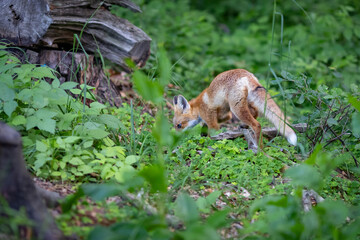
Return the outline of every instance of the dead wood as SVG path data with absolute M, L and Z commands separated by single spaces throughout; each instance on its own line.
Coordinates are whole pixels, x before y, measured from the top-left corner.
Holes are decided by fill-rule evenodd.
M 128 0 L 110 0 L 106 1 L 92 0 L 49 0 L 48 2 L 44 0 L 30 0 L 26 1 L 18 0 L 2 0 L 0 3 L 0 37 L 7 40 L 20 47 L 35 47 L 39 48 L 48 47 L 55 49 L 79 51 L 85 51 L 92 54 L 99 53 L 104 57 L 121 66 L 128 71 L 130 70 L 124 62 L 124 58 L 131 58 L 138 66 L 143 66 L 147 60 L 150 54 L 150 44 L 151 40 L 143 31 L 124 19 L 119 18 L 111 14 L 108 8 L 111 4 L 117 4 L 130 9 L 135 12 L 140 12 L 140 8 L 135 4 Z M 74 35 L 76 34 L 83 48 L 83 50 L 77 42 L 77 47 L 73 50 Z
M 305 190 L 305 188 L 302 192 L 302 201 L 303 207 L 305 212 L 307 212 L 311 210 L 312 206 L 314 206 L 323 201 L 324 201 L 324 198 L 323 198 L 317 193 L 313 190 L 312 189 L 308 190 Z
M 26 1 L 20 0 L 2 0 L 0 3 L 0 38 L 4 38 L 8 40 L 18 46 L 29 46 L 33 44 L 38 42 L 45 33 L 50 25 L 52 21 L 50 14 L 50 10 L 48 5 L 45 0 L 30 0 Z
M 138 66 L 143 66 L 147 60 L 150 54 L 150 45 L 151 39 L 140 29 L 135 26 L 125 19 L 121 19 L 111 14 L 108 10 L 103 8 L 93 9 L 99 5 L 93 5 L 93 1 L 76 0 L 72 1 L 54 0 L 49 0 L 49 4 L 51 9 L 50 14 L 53 21 L 46 33 L 41 40 L 41 44 L 53 48 L 73 49 L 74 34 L 78 35 L 85 50 L 90 53 L 96 53 L 98 49 L 103 56 L 113 62 L 121 66 L 128 71 L 130 70 L 124 62 L 124 58 L 131 58 Z M 119 3 L 125 5 L 131 1 L 107 1 L 107 3 Z
M 2 0 L 0 4 L 0 36 L 6 42 L 10 42 L 17 46 L 26 49 L 22 51 L 12 47 L 11 51 L 15 52 L 22 61 L 49 66 L 57 71 L 60 82 L 69 81 L 76 81 L 80 83 L 85 83 L 96 88 L 95 94 L 102 103 L 108 102 L 113 106 L 121 106 L 120 92 L 117 88 L 106 76 L 102 68 L 102 62 L 93 56 L 102 56 L 119 65 L 126 71 L 131 71 L 123 60 L 130 59 L 139 66 L 144 66 L 150 54 L 150 44 L 151 40 L 143 31 L 124 19 L 120 19 L 110 13 L 109 7 L 113 4 L 128 8 L 135 12 L 141 12 L 140 8 L 129 0 L 108 0 L 104 1 L 96 0 L 30 0 L 26 1 L 18 0 Z
M 245 136 L 243 135 L 247 134 L 248 129 L 244 128 L 240 128 L 239 130 L 235 131 L 228 131 L 211 137 L 211 139 L 217 140 L 230 139 L 236 139 L 234 138 Z M 267 138 L 271 139 L 277 136 L 280 136 L 280 134 L 278 130 L 274 127 L 270 128 L 263 128 L 262 131 L 263 136 L 267 137 Z M 291 125 L 293 129 L 294 129 L 298 132 L 301 133 L 305 132 L 307 128 L 307 124 L 305 123 L 297 123 L 299 124 L 295 124 Z
M 63 235 L 56 225 L 53 218 L 49 213 L 30 176 L 27 171 L 22 154 L 22 146 L 21 137 L 19 133 L 5 124 L 0 122 L 0 196 L 6 200 L 11 208 L 18 210 L 23 207 L 25 208 L 28 218 L 34 222 L 33 230 L 34 236 L 30 236 L 33 238 L 40 239 L 62 239 Z
M 118 5 L 122 7 L 127 8 L 134 12 L 141 12 L 141 9 L 134 3 L 129 0 L 104 0 L 106 1 L 98 0 L 70 0 L 54 1 L 50 0 L 51 4 L 55 7 L 64 6 L 71 8 L 76 7 L 86 7 L 97 8 L 102 1 L 103 5 L 104 6 L 109 7 L 112 5 Z

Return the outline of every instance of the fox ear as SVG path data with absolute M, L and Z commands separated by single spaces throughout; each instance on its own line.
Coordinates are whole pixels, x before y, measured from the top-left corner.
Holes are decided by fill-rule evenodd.
M 178 96 L 174 96 L 173 101 L 173 105 L 176 106 L 178 102 Z
M 190 106 L 187 100 L 181 95 L 177 96 L 175 96 L 173 100 L 174 106 L 180 109 L 183 113 L 189 110 L 190 108 Z

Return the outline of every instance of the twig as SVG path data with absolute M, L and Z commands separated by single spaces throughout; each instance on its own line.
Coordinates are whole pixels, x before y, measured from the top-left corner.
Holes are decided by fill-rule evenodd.
M 328 141 L 323 147 L 324 148 L 326 148 L 328 145 L 342 137 L 343 135 L 347 135 L 350 134 L 346 132 L 342 132 L 341 134 Z
M 356 167 L 358 167 L 358 162 L 354 155 L 352 153 L 346 146 L 345 142 L 340 138 L 337 140 L 339 140 L 345 149 L 349 152 L 353 159 L 355 163 Z M 336 136 L 336 134 L 332 129 L 330 126 L 329 128 L 332 133 L 332 134 Z
M 217 140 L 230 139 L 234 139 L 238 137 L 244 136 L 244 131 L 248 129 L 240 129 L 237 131 L 229 131 L 213 136 L 211 136 L 211 139 Z M 272 127 L 271 128 L 267 127 L 262 129 L 262 134 L 266 137 L 270 139 L 280 135 L 279 131 L 276 128 Z M 306 123 L 297 123 L 299 124 L 295 124 L 291 125 L 294 129 L 301 133 L 305 132 L 307 128 L 308 127 Z

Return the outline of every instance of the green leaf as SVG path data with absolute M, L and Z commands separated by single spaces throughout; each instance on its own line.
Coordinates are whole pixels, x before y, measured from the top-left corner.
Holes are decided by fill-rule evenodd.
M 217 199 L 221 194 L 221 192 L 219 191 L 215 191 L 210 194 L 210 195 L 205 198 L 203 197 L 199 197 L 196 202 L 197 206 L 198 206 L 199 210 L 205 213 L 209 213 L 210 211 L 210 206 L 215 203 Z
M 105 184 L 84 184 L 80 187 L 86 195 L 90 197 L 94 200 L 97 201 L 101 201 L 109 197 L 114 196 L 119 194 L 123 191 L 123 187 L 118 184 L 109 183 Z
M 71 195 L 68 195 L 65 200 L 61 202 L 61 206 L 63 213 L 69 212 L 71 210 L 72 206 L 76 205 L 76 204 L 80 198 L 84 196 L 84 192 L 81 186 L 77 191 L 77 192 Z
M 43 130 L 53 134 L 55 133 L 56 121 L 52 119 L 44 119 L 44 120 L 38 123 L 37 126 L 40 130 Z
M 215 229 L 207 225 L 199 224 L 193 224 L 188 227 L 187 227 L 185 231 L 181 233 L 183 239 L 190 240 L 219 240 L 221 239 Z
M 14 86 L 14 82 L 12 76 L 9 74 L 1 74 L 0 81 L 0 83 L 4 83 L 6 85 L 10 88 L 13 88 Z
M 78 157 L 74 157 L 70 159 L 69 162 L 71 164 L 75 166 L 82 165 L 84 165 L 84 162 Z
M 59 161 L 59 165 L 61 169 L 64 169 L 66 166 L 66 162 L 61 161 L 60 163 Z
M 336 125 L 339 123 L 333 118 L 329 118 L 327 121 L 327 124 L 331 126 Z
M 44 80 L 40 80 L 39 83 L 38 87 L 43 90 L 46 91 L 50 91 L 52 89 L 50 84 Z
M 70 92 L 77 95 L 81 93 L 83 91 L 80 89 L 70 89 Z
M 214 204 L 221 194 L 221 191 L 213 191 L 213 192 L 209 194 L 206 198 L 207 202 L 210 204 Z
M 44 109 L 38 109 L 40 110 L 36 111 L 35 115 L 40 119 L 46 120 L 44 119 L 50 119 L 58 114 L 58 113 L 46 108 L 42 108 Z
M 121 128 L 123 129 L 125 128 L 122 122 L 116 117 L 112 115 L 108 114 L 101 114 L 99 117 L 99 121 L 102 123 L 106 124 L 109 127 L 113 129 L 117 129 Z
M 139 161 L 140 157 L 141 156 L 132 155 L 130 155 L 125 158 L 125 163 L 129 165 L 131 165 Z
M 127 165 L 120 168 L 115 172 L 115 179 L 120 183 L 125 184 L 133 179 L 137 172 L 136 171 L 133 167 Z
M 210 212 L 209 205 L 206 199 L 207 198 L 201 197 L 200 197 L 196 200 L 196 204 L 199 210 L 204 213 L 208 213 Z
M 171 64 L 168 58 L 164 49 L 160 49 L 159 60 L 160 79 L 160 83 L 162 87 L 166 86 L 168 83 L 171 77 Z
M 41 141 L 36 140 L 36 150 L 42 152 L 46 152 L 48 149 L 48 145 L 44 143 Z
M 178 196 L 176 200 L 175 215 L 184 222 L 186 226 L 191 226 L 189 225 L 199 220 L 199 215 L 197 207 L 195 201 L 188 195 L 183 193 Z
M 29 89 L 24 89 L 22 90 L 21 90 L 17 96 L 17 100 L 18 99 L 24 102 L 29 102 L 31 98 L 33 95 L 33 91 Z
M 91 108 L 96 109 L 103 109 L 107 107 L 103 104 L 98 102 L 92 102 L 90 105 Z
M 360 40 L 360 29 L 358 28 L 354 28 L 354 33 Z
M 89 130 L 95 130 L 100 128 L 104 126 L 103 125 L 99 123 L 92 121 L 87 121 L 89 122 L 85 122 L 84 127 Z
M 14 99 L 15 97 L 15 91 L 7 86 L 7 85 L 1 82 L 0 83 L 0 99 L 4 101 L 10 101 Z
M 355 136 L 360 137 L 360 113 L 358 112 L 354 113 L 353 112 L 351 125 L 352 126 L 352 130 Z
M 57 171 L 53 171 L 51 174 L 51 176 L 57 177 L 61 176 L 61 172 Z
M 52 84 L 52 88 L 59 88 L 60 84 L 60 82 L 56 77 L 52 82 L 51 86 Z
M 70 136 L 65 138 L 64 137 L 64 142 L 67 143 L 74 143 L 80 139 L 82 139 L 80 137 L 76 136 Z
M 167 192 L 167 184 L 164 167 L 159 165 L 154 165 L 146 167 L 140 172 L 140 176 L 144 177 L 151 187 L 151 192 L 158 192 L 156 191 L 163 192 Z
M 66 149 L 66 145 L 63 139 L 61 138 L 63 137 L 57 137 L 56 142 L 58 144 L 59 148 Z
M 316 159 L 322 148 L 321 144 L 317 144 L 314 150 L 310 156 L 305 162 L 305 164 L 312 165 L 314 165 L 316 163 Z
M 207 224 L 214 228 L 218 229 L 223 227 L 227 227 L 225 226 L 229 224 L 228 223 L 227 216 L 230 211 L 231 210 L 225 210 L 221 211 L 217 211 L 207 218 Z
M 108 137 L 107 137 L 103 139 L 104 144 L 108 147 L 111 147 L 115 145 L 114 141 L 113 141 Z
M 87 135 L 96 139 L 102 139 L 108 136 L 109 134 L 110 133 L 106 131 L 101 129 L 91 129 L 87 131 Z
M 93 145 L 93 141 L 92 140 L 84 142 L 83 146 L 84 148 L 88 148 L 92 146 Z
M 17 69 L 15 68 L 19 65 L 15 63 L 8 63 L 4 65 L 1 65 L 0 68 L 0 73 L 3 73 L 9 70 L 10 69 Z
M 84 174 L 88 174 L 94 172 L 94 170 L 88 165 L 82 165 L 78 167 L 78 170 L 84 173 Z
M 76 87 L 78 84 L 77 82 L 65 82 L 59 86 L 61 87 L 59 88 L 66 90 L 72 89 Z
M 34 169 L 37 170 L 41 168 L 46 162 L 46 158 L 41 158 L 37 159 L 34 163 Z
M 13 112 L 14 112 L 18 105 L 16 101 L 11 100 L 9 101 L 5 101 L 4 104 L 4 112 L 10 117 Z
M 341 201 L 337 201 L 327 200 L 326 198 L 326 200 L 318 204 L 314 209 L 324 220 L 324 221 L 328 222 L 337 227 L 346 222 L 346 219 L 349 214 L 349 210 L 345 204 Z
M 81 84 L 80 87 L 82 90 L 85 86 L 87 90 L 95 90 L 95 87 L 85 84 Z
M 41 94 L 34 94 L 33 97 L 33 107 L 36 108 L 43 108 L 49 104 L 49 99 L 45 97 Z
M 315 168 L 311 166 L 306 164 L 302 164 L 294 167 L 292 167 L 286 171 L 286 176 L 290 177 L 292 179 L 292 183 L 295 185 L 310 188 L 314 188 L 312 189 L 318 190 L 322 182 L 322 178 L 320 174 Z
M 163 146 L 167 146 L 171 148 L 176 145 L 180 138 L 180 136 L 177 132 L 170 131 L 171 126 L 170 125 L 167 118 L 160 112 L 161 113 L 157 113 L 155 125 L 152 130 L 152 134 L 159 145 Z
M 349 103 L 351 103 L 353 107 L 355 107 L 357 110 L 358 111 L 360 112 L 360 101 L 357 100 L 354 96 L 348 95 L 348 99 Z
M 132 77 L 133 79 L 134 85 L 136 90 L 145 100 L 150 101 L 156 104 L 162 102 L 163 100 L 163 89 L 159 82 L 150 80 L 145 74 L 140 71 L 135 71 Z
M 57 123 L 57 125 L 60 131 L 63 130 L 68 130 L 72 129 L 72 124 L 73 120 L 79 115 L 73 113 L 69 113 L 61 114 L 61 113 L 56 116 L 61 120 Z
M 45 77 L 50 78 L 56 78 L 54 74 L 52 69 L 48 67 L 35 67 L 31 73 L 31 76 L 35 78 L 39 78 L 40 79 Z
M 26 129 L 27 130 L 34 128 L 36 126 L 37 126 L 39 120 L 38 118 L 34 116 L 31 116 L 27 118 Z
M 303 103 L 305 98 L 304 99 L 304 94 L 301 94 L 301 95 L 298 100 L 298 102 L 297 100 L 298 104 L 302 104 Z
M 25 125 L 26 123 L 27 122 L 25 117 L 21 115 L 19 115 L 15 117 L 14 118 L 11 122 L 12 124 L 16 126 L 19 125 Z

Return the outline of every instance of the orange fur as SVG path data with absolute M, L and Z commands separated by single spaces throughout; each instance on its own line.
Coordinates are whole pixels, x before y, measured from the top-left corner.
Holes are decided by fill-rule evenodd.
M 231 112 L 241 121 L 245 124 L 251 127 L 254 133 L 256 142 L 259 142 L 261 138 L 261 125 L 256 119 L 260 112 L 274 124 L 278 129 L 287 139 L 291 144 L 296 145 L 297 139 L 295 132 L 289 127 L 280 109 L 253 74 L 243 69 L 237 69 L 224 72 L 220 74 L 213 80 L 208 88 L 201 92 L 199 96 L 189 102 L 182 95 L 175 96 L 173 101 L 174 107 L 174 126 L 179 130 L 195 126 L 201 121 L 205 122 L 209 128 L 215 129 L 219 129 L 219 122 L 228 120 L 231 116 Z

